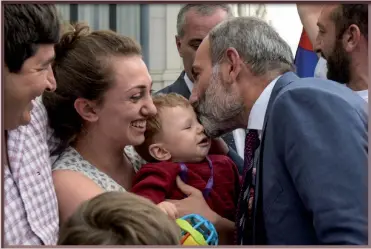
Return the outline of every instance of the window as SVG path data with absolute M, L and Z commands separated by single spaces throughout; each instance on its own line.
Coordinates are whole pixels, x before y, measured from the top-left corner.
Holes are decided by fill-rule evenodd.
M 86 22 L 93 30 L 104 29 L 110 29 L 119 33 L 120 34 L 131 37 L 141 44 L 143 52 L 144 59 L 148 67 L 148 47 L 149 35 L 148 24 L 149 26 L 148 17 L 148 5 L 144 4 L 56 4 L 57 8 L 64 22 L 76 23 L 77 22 Z

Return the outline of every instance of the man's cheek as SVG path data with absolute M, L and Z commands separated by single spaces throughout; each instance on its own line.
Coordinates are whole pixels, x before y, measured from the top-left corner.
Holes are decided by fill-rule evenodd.
M 205 93 L 207 89 L 210 82 L 208 79 L 199 79 L 197 84 L 196 85 L 197 90 L 196 88 L 196 90 L 199 98 L 201 98 Z
M 199 100 L 198 85 L 199 84 L 194 84 L 194 86 L 192 90 L 191 96 L 190 96 L 189 100 L 191 104 L 195 103 Z

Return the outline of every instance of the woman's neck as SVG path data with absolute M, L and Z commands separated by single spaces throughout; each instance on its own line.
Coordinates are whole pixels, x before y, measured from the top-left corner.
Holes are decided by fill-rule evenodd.
M 77 140 L 73 146 L 79 153 L 84 159 L 93 165 L 101 171 L 105 173 L 126 189 L 131 183 L 131 177 L 133 168 L 129 161 L 126 157 L 124 153 L 124 147 L 112 143 L 112 141 L 107 138 L 99 137 L 97 134 L 92 132 L 83 136 L 79 136 Z

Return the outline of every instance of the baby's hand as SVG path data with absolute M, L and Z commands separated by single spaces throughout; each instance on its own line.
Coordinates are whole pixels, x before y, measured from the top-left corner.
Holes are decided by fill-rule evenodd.
M 175 220 L 178 216 L 178 211 L 175 205 L 172 203 L 165 201 L 158 204 L 157 205 L 160 209 L 166 213 L 169 217 Z

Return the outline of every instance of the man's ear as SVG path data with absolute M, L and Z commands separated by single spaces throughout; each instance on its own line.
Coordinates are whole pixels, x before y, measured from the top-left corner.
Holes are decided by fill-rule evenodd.
M 159 143 L 154 143 L 149 146 L 149 152 L 152 157 L 159 161 L 166 161 L 170 159 L 171 157 L 171 153 L 167 150 L 164 148 L 163 144 Z
M 175 38 L 177 49 L 180 57 L 182 58 L 183 56 L 181 48 L 181 43 L 180 38 L 177 34 L 175 37 Z
M 359 43 L 361 38 L 361 34 L 360 30 L 358 26 L 354 24 L 353 24 L 348 27 L 348 29 L 344 32 L 343 37 L 343 42 L 344 50 L 349 53 L 355 50 L 357 47 Z
M 241 59 L 236 49 L 231 47 L 227 49 L 225 53 L 224 66 L 222 69 L 224 71 L 223 74 L 225 78 L 224 81 L 225 82 L 233 83 L 236 82 L 238 76 L 241 70 Z
M 75 108 L 79 115 L 85 120 L 89 122 L 96 122 L 99 118 L 96 112 L 96 104 L 92 101 L 83 98 L 79 98 L 75 100 L 74 105 Z

